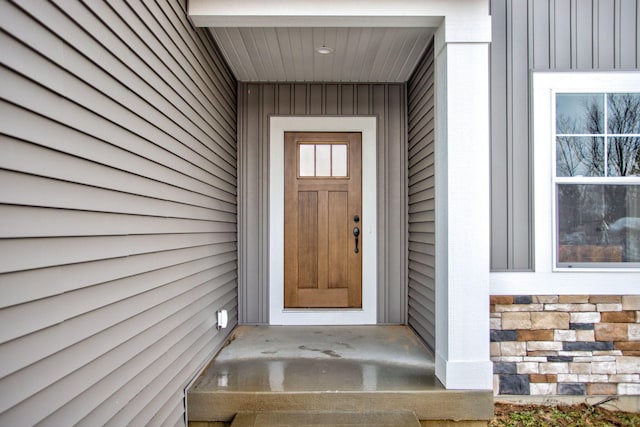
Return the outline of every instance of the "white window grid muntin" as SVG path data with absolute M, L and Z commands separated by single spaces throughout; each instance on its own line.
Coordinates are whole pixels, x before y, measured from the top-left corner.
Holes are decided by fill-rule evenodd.
M 594 184 L 617 185 L 640 185 L 640 176 L 608 176 L 608 142 L 610 138 L 623 137 L 640 137 L 639 133 L 623 134 L 609 133 L 608 118 L 608 108 L 607 95 L 614 93 L 640 93 L 636 90 L 604 91 L 590 89 L 578 90 L 567 90 L 555 88 L 551 90 L 551 121 L 552 141 L 550 145 L 551 151 L 551 192 L 552 198 L 551 202 L 552 214 L 552 265 L 553 271 L 587 272 L 600 271 L 622 271 L 627 272 L 640 271 L 640 263 L 576 263 L 577 267 L 559 266 L 558 255 L 559 238 L 558 233 L 557 190 L 559 184 Z M 586 94 L 595 94 L 602 95 L 604 112 L 603 123 L 604 134 L 586 134 L 582 133 L 570 134 L 558 134 L 556 120 L 556 95 L 565 93 Z M 564 177 L 557 177 L 557 139 L 559 137 L 602 137 L 604 141 L 604 166 L 605 176 L 588 177 L 584 176 Z

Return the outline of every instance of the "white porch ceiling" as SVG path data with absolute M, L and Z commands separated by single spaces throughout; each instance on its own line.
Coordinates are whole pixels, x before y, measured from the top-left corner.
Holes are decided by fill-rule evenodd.
M 337 82 L 406 82 L 437 28 L 442 29 L 440 42 L 470 42 L 490 40 L 491 31 L 488 0 L 270 0 L 188 0 L 188 15 L 194 25 L 209 28 L 238 80 L 286 82 L 306 81 Z M 324 45 L 335 49 L 333 54 L 323 57 L 313 50 Z
M 326 82 L 407 82 L 435 30 L 428 27 L 225 27 L 209 27 L 210 30 L 238 81 L 301 82 L 317 81 Z M 333 54 L 323 55 L 316 53 L 315 48 L 326 46 L 334 49 Z

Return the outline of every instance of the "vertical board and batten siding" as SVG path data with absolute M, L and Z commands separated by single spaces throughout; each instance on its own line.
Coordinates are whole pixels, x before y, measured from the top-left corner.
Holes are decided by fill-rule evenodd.
M 186 1 L 32 1 L 0 1 L 0 425 L 184 425 L 184 388 L 222 344 L 237 318 L 236 143 L 236 83 L 206 30 L 195 30 L 186 19 Z M 215 310 L 224 308 L 230 312 L 230 328 L 219 332 L 215 329 Z
M 407 93 L 408 103 L 408 211 L 409 235 L 408 258 L 408 322 L 418 333 L 431 349 L 435 349 L 435 221 L 434 104 L 434 54 L 432 42 L 408 83 Z
M 265 324 L 269 323 L 268 302 L 268 231 L 269 205 L 268 200 L 269 166 L 269 115 L 314 116 L 350 116 L 354 115 L 377 116 L 378 196 L 378 323 L 406 323 L 406 292 L 406 137 L 406 88 L 404 84 L 257 83 L 240 83 L 238 99 L 239 111 L 239 185 L 240 189 L 239 214 L 239 259 L 239 301 L 240 323 Z
M 491 10 L 493 30 L 491 48 L 491 77 L 492 239 L 492 270 L 530 270 L 533 264 L 532 229 L 533 218 L 531 142 L 529 83 L 530 71 L 585 71 L 598 70 L 602 71 L 638 69 L 640 65 L 640 0 L 531 0 L 525 1 L 491 0 Z

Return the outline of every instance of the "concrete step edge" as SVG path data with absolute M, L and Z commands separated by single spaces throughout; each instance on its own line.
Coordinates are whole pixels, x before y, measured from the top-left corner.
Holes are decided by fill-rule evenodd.
M 230 427 L 254 427 L 258 426 L 267 427 L 325 427 L 329 426 L 344 427 L 358 427 L 362 426 L 375 427 L 419 427 L 420 423 L 414 412 L 410 411 L 368 411 L 364 412 L 346 411 L 333 412 L 325 411 L 283 411 L 253 412 L 248 411 L 237 413 Z
M 271 393 L 238 392 L 228 393 L 208 393 L 190 394 L 188 400 L 188 410 L 190 421 L 221 421 L 230 422 L 236 414 L 242 411 L 307 411 L 311 412 L 388 411 L 412 411 L 419 420 L 489 420 L 493 418 L 493 394 L 489 391 L 482 392 L 476 391 L 449 391 L 438 393 L 413 392 L 329 393 L 306 393 L 302 392 L 292 393 L 285 392 Z

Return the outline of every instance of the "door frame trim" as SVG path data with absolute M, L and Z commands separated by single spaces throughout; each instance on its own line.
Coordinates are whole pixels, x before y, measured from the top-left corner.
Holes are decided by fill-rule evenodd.
M 373 116 L 318 117 L 310 116 L 271 116 L 269 120 L 270 129 L 269 152 L 269 325 L 336 325 L 377 324 L 377 133 L 377 117 Z M 362 309 L 284 309 L 284 132 L 362 132 L 362 216 L 363 220 L 362 233 Z

